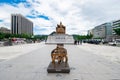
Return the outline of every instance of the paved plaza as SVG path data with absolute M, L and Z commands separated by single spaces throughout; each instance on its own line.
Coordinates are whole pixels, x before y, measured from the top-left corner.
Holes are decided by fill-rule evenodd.
M 0 47 L 0 80 L 120 80 L 120 47 L 118 47 L 99 45 L 86 44 L 78 45 L 67 45 L 63 46 L 67 49 L 68 55 L 68 62 L 71 70 L 69 74 L 57 73 L 47 73 L 47 68 L 50 62 L 51 62 L 51 58 L 50 54 L 52 50 L 57 46 L 55 45 L 45 45 L 44 41 L 43 43 L 28 44 L 12 46 L 4 47 Z

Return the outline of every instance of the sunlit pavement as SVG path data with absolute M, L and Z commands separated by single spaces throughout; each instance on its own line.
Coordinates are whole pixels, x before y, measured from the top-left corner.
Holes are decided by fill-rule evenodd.
M 17 47 L 13 47 L 13 46 L 9 49 L 6 50 L 6 52 L 7 57 L 4 55 L 4 59 L 2 56 L 1 58 L 6 60 L 0 62 L 0 80 L 120 80 L 120 65 L 119 61 L 120 53 L 119 47 L 106 46 L 98 45 L 85 44 L 81 45 L 65 45 L 66 50 L 67 48 L 68 56 L 68 60 L 71 70 L 69 74 L 55 73 L 47 73 L 47 68 L 49 64 L 51 61 L 50 52 L 57 46 L 55 45 L 45 45 L 44 43 L 40 43 L 38 44 L 32 44 L 26 45 L 23 47 L 25 48 L 20 50 L 19 46 Z M 15 52 L 15 54 L 17 56 L 11 57 L 13 55 L 15 55 L 10 53 L 10 51 L 12 52 L 13 50 L 22 52 L 17 54 L 19 54 L 18 56 Z M 0 51 L 5 49 L 7 47 L 5 47 L 1 49 L 0 47 Z M 0 56 L 4 54 L 5 52 L 3 51 L 2 51 L 4 53 L 2 53 L 0 53 Z M 9 52 L 11 55 L 10 54 L 10 59 L 9 56 Z M 117 56 L 117 61 L 116 59 Z

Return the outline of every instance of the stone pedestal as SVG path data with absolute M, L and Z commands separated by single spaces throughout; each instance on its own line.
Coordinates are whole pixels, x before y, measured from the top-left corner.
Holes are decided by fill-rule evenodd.
M 62 34 L 57 34 L 53 35 L 49 35 L 47 39 L 46 44 L 74 44 L 74 39 L 72 35 Z
M 48 74 L 49 73 L 69 73 L 70 71 L 70 69 L 69 64 L 64 62 L 59 64 L 56 62 L 54 65 L 51 61 L 47 69 Z

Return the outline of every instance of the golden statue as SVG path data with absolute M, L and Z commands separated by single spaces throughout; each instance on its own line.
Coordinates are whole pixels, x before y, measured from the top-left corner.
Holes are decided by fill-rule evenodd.
M 60 24 L 57 24 L 56 31 L 56 35 L 55 36 L 53 35 L 55 38 L 56 39 L 59 41 L 61 41 L 61 42 L 58 43 L 57 41 L 57 45 L 56 48 L 51 51 L 51 55 L 52 63 L 51 61 L 47 69 L 48 73 L 69 73 L 70 72 L 70 68 L 68 62 L 67 50 L 64 48 L 64 44 L 62 43 L 61 43 L 63 38 L 64 40 L 65 38 L 66 32 L 66 28 L 65 27 L 62 23 L 61 21 Z M 64 35 L 61 35 L 62 34 Z
M 58 34 L 65 34 L 65 26 L 61 24 L 63 23 L 61 21 L 59 26 L 57 23 L 56 32 Z
M 55 64 L 56 60 L 58 63 L 59 64 L 63 62 L 67 63 L 68 59 L 67 55 L 67 51 L 64 47 L 63 49 L 63 44 L 58 44 L 56 48 L 51 52 L 52 63 Z

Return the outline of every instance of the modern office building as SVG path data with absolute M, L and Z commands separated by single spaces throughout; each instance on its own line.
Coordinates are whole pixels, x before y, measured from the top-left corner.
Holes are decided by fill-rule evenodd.
M 111 38 L 112 34 L 112 24 L 110 23 L 106 23 L 99 25 L 92 29 L 88 31 L 88 35 L 92 34 L 94 39 L 95 38 L 107 39 Z
M 120 20 L 115 20 L 117 21 L 113 21 L 112 24 L 113 32 L 112 30 L 113 34 L 115 34 L 114 29 L 120 28 Z
M 91 30 L 88 30 L 88 35 L 93 35 L 93 29 L 89 29 Z
M 120 20 L 116 20 L 112 22 L 112 29 L 113 39 L 120 39 L 120 36 L 118 34 L 117 36 L 114 30 L 115 29 L 116 29 L 120 28 Z
M 0 32 L 5 33 L 10 33 L 11 31 L 7 28 L 3 27 L 0 27 Z
M 14 34 L 28 34 L 33 35 L 33 22 L 32 22 L 20 14 L 12 14 L 11 17 L 11 33 Z
M 100 38 L 109 40 L 120 39 L 120 37 L 118 34 L 117 36 L 114 30 L 115 29 L 120 28 L 120 20 L 116 20 L 114 21 L 108 22 L 95 27 L 96 28 L 94 28 L 90 30 L 88 30 L 88 35 L 92 34 L 93 36 L 93 38 Z
M 103 24 L 102 25 L 96 26 L 93 30 L 93 38 L 105 38 L 105 28 Z

